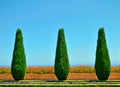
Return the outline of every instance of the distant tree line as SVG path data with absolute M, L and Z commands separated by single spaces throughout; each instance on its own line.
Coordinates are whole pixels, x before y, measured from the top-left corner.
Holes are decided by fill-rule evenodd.
M 98 32 L 98 36 L 96 52 L 95 64 L 95 68 L 96 74 L 99 80 L 107 80 L 110 74 L 110 70 L 111 66 L 110 61 L 109 54 L 106 41 L 105 35 L 104 28 L 100 28 Z M 54 66 L 55 72 L 55 74 L 59 81 L 60 80 L 66 80 L 70 70 L 69 58 L 68 56 L 66 42 L 65 40 L 64 29 L 59 29 L 58 34 L 57 44 L 56 49 L 55 62 Z M 26 73 L 26 59 L 24 47 L 22 33 L 21 29 L 18 28 L 16 32 L 16 35 L 14 47 L 12 60 L 11 69 L 11 73 L 14 79 L 17 80 L 23 80 Z

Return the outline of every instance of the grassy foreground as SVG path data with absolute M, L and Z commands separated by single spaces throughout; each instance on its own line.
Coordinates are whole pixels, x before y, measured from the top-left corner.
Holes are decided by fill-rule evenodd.
M 52 81 L 48 80 L 50 81 L 38 80 L 27 80 L 13 81 L 15 80 L 11 81 L 7 81 L 9 80 L 3 81 L 1 79 L 0 83 L 0 87 L 47 87 L 45 86 L 50 87 L 120 87 L 120 80 L 112 80 L 104 81 L 90 80 L 86 81 L 82 80 L 74 80 L 60 81 Z

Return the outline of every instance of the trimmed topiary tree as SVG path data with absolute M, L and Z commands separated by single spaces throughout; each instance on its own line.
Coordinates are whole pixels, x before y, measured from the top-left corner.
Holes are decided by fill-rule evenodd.
M 66 44 L 65 40 L 64 31 L 63 29 L 60 29 L 58 33 L 57 47 L 56 50 L 55 63 L 54 67 L 55 71 L 55 75 L 57 76 L 58 80 L 66 80 L 69 73 L 70 68 L 69 61 L 68 57 Z
M 95 68 L 96 74 L 99 80 L 107 80 L 109 78 L 111 65 L 110 62 L 109 54 L 107 46 L 105 37 L 104 28 L 100 28 L 98 34 L 97 46 L 96 53 Z
M 16 34 L 15 45 L 14 46 L 13 57 L 12 61 L 11 70 L 12 75 L 15 80 L 23 80 L 26 73 L 26 56 L 25 55 L 23 42 L 22 31 L 19 29 L 17 29 Z

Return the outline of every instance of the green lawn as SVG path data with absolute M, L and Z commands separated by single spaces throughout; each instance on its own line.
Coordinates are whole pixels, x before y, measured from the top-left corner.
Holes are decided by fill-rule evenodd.
M 74 80 L 60 81 L 50 81 L 36 80 L 26 80 L 14 81 L 10 81 L 6 80 L 8 81 L 2 81 L 1 79 L 0 83 L 0 87 L 47 87 L 45 86 L 50 87 L 64 87 L 62 86 L 67 87 L 120 87 L 120 80 L 116 80 L 102 81 L 93 81 L 87 80 L 89 81 L 79 80 Z

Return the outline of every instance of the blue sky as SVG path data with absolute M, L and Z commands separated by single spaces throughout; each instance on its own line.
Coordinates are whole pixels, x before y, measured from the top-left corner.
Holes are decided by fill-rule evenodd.
M 106 36 L 107 44 L 109 51 L 110 58 L 112 66 L 113 65 L 120 65 L 120 39 L 119 41 L 120 33 L 120 0 L 0 0 L 0 54 L 0 66 L 11 66 L 12 56 L 15 38 L 16 29 L 21 27 L 23 33 L 24 41 L 25 52 L 26 54 L 27 65 L 54 65 L 55 55 L 58 31 L 60 28 L 64 28 L 67 47 L 69 57 L 70 65 L 94 65 L 95 61 L 95 55 L 97 42 L 97 38 L 98 30 L 100 27 L 104 27 Z

